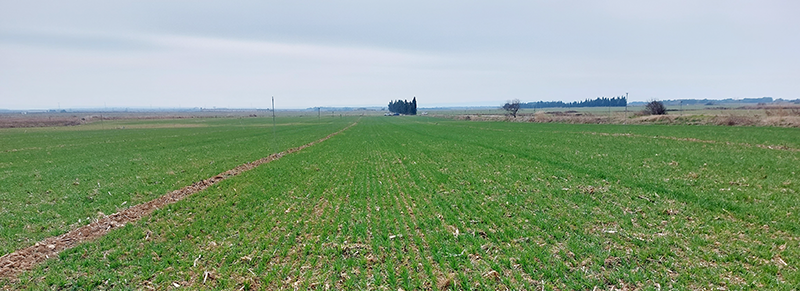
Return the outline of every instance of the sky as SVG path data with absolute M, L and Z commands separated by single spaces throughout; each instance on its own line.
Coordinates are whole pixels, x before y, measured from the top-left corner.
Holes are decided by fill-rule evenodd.
M 631 1 L 614 0 L 582 1 L 411 1 L 226 1 L 76 0 L 72 1 L 0 0 L 0 109 L 29 109 L 141 107 L 269 108 L 272 96 L 278 109 L 305 108 L 320 106 L 385 106 L 391 100 L 416 98 L 420 107 L 501 105 L 508 100 L 535 101 L 573 101 L 629 94 L 629 101 L 773 97 L 791 100 L 800 97 L 800 1 L 675 0 Z

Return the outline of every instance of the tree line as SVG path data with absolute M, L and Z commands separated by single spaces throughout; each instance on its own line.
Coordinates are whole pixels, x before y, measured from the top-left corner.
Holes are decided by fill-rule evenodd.
M 417 115 L 417 104 L 415 96 L 410 103 L 409 101 L 403 100 L 390 101 L 388 105 L 388 110 L 391 112 L 400 114 L 411 115 Z
M 519 104 L 521 108 L 540 108 L 563 107 L 569 108 L 570 107 L 623 107 L 627 105 L 627 99 L 623 96 L 618 97 L 614 97 L 610 98 L 606 97 L 599 97 L 593 100 L 589 99 L 582 101 L 578 102 L 578 101 L 566 103 L 562 101 L 543 101 L 523 103 Z

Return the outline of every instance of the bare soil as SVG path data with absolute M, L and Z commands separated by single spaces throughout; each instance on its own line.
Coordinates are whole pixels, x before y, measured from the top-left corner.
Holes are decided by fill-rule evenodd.
M 0 128 L 23 128 L 40 127 L 73 126 L 101 121 L 104 120 L 144 120 L 210 118 L 256 117 L 266 114 L 265 112 L 247 111 L 202 111 L 200 112 L 65 112 L 60 112 L 10 113 L 0 113 Z
M 196 182 L 191 185 L 171 192 L 148 202 L 133 206 L 124 210 L 104 217 L 96 221 L 59 236 L 47 238 L 35 244 L 0 257 L 0 278 L 13 278 L 21 272 L 33 269 L 37 265 L 52 257 L 56 257 L 59 252 L 76 246 L 81 243 L 93 240 L 103 236 L 113 229 L 123 227 L 127 223 L 136 221 L 158 209 L 181 200 L 188 196 L 201 191 L 219 182 L 252 169 L 262 164 L 276 160 L 284 156 L 304 149 L 313 145 L 324 141 L 344 131 L 357 124 L 356 122 L 319 140 L 256 160 L 252 162 L 246 163 L 207 179 Z
M 73 126 L 82 124 L 83 122 L 79 116 L 47 116 L 25 115 L 17 114 L 19 115 L 4 115 L 0 116 L 0 128 L 17 128 L 40 127 L 67 126 Z
M 533 114 L 519 114 L 515 117 L 496 114 L 470 114 L 450 116 L 439 116 L 458 120 L 487 121 L 529 122 L 544 123 L 600 124 L 680 124 L 703 125 L 746 126 L 800 127 L 800 108 L 780 108 L 767 110 L 765 115 L 753 116 L 739 115 L 735 113 L 711 115 L 655 115 L 635 116 L 632 112 L 630 117 L 616 111 L 612 116 L 606 115 L 596 115 L 589 112 L 564 111 L 540 112 Z

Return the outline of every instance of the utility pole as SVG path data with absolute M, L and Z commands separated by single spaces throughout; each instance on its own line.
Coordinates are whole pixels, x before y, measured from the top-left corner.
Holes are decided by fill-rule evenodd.
M 276 125 L 274 101 L 274 96 L 272 96 L 272 110 L 273 128 L 273 149 L 276 153 L 277 151 L 277 147 L 275 146 L 276 142 Z
M 318 120 L 321 120 L 321 107 L 316 108 L 318 109 Z
M 626 92 L 625 99 L 625 117 L 627 120 L 628 114 L 628 92 Z

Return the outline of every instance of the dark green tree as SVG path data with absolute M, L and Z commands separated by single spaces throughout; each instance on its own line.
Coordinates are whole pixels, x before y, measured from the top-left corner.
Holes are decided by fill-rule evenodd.
M 416 103 L 416 99 L 414 98 L 411 103 L 405 100 L 390 101 L 388 107 L 389 111 L 395 113 L 409 115 L 416 115 L 417 110 Z
M 579 101 L 566 103 L 562 101 L 543 101 L 523 103 L 521 104 L 521 108 L 551 108 L 560 107 L 564 108 L 583 107 L 623 107 L 627 105 L 627 100 L 625 96 L 612 97 L 614 98 L 600 97 L 592 100 L 588 99 L 578 102 Z

